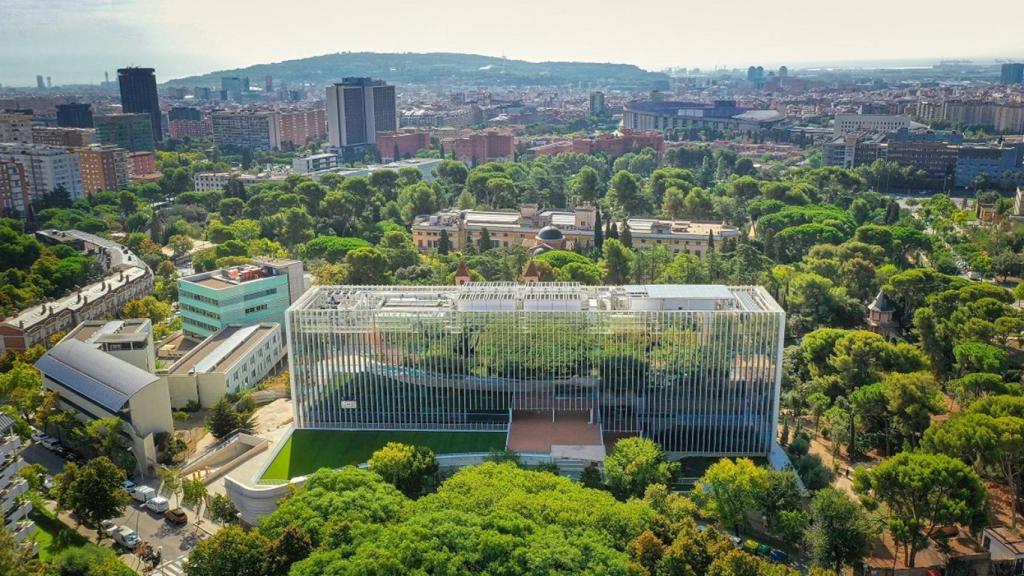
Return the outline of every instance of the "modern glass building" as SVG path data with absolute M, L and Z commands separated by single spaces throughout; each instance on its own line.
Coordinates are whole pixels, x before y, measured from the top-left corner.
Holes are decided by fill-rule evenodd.
M 674 453 L 710 455 L 766 455 L 771 447 L 778 410 L 785 313 L 763 288 L 710 285 L 650 285 L 590 287 L 572 283 L 472 283 L 459 286 L 320 286 L 309 291 L 286 311 L 286 324 L 297 428 L 450 430 L 507 430 L 517 413 L 583 413 L 607 435 L 640 435 L 652 438 Z
M 183 277 L 178 280 L 179 302 L 185 335 L 194 340 L 202 340 L 224 328 L 233 325 L 245 326 L 269 322 L 283 323 L 285 310 L 305 291 L 302 262 L 295 260 L 270 259 L 255 265 L 242 265 Z

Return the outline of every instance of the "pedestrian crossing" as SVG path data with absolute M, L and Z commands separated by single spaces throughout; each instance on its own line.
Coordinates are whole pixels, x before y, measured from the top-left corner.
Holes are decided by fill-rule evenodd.
M 184 576 L 185 572 L 183 566 L 188 556 L 182 556 L 172 561 L 164 564 L 152 574 L 162 574 L 168 576 Z

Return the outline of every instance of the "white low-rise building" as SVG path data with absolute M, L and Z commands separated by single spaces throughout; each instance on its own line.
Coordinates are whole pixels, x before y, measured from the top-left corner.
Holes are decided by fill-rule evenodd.
M 44 389 L 58 393 L 58 402 L 62 409 L 73 411 L 82 422 L 115 416 L 124 422 L 123 432 L 130 438 L 140 474 L 147 475 L 156 467 L 156 434 L 174 432 L 167 381 L 133 364 L 143 358 L 140 350 L 106 352 L 103 347 L 115 345 L 118 331 L 113 327 L 115 323 L 95 330 L 96 339 L 86 330 L 76 330 L 76 335 L 67 336 L 40 358 L 34 366 L 42 372 Z M 151 335 L 136 324 L 126 335 L 131 348 L 139 336 L 149 340 L 145 348 L 152 350 Z
M 227 393 L 236 393 L 254 386 L 270 373 L 280 367 L 285 351 L 284 335 L 280 324 L 271 322 L 247 326 L 228 326 L 209 336 L 166 370 L 160 373 L 161 378 L 166 381 L 173 407 L 182 408 L 190 402 L 197 402 L 204 407 L 212 406 Z

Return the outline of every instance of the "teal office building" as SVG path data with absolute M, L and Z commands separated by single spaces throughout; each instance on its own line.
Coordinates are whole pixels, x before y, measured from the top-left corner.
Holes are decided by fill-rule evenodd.
M 305 290 L 303 270 L 301 261 L 273 259 L 250 265 L 241 265 L 193 275 L 181 278 L 178 283 L 180 308 L 184 334 L 194 340 L 201 340 L 229 325 L 249 325 L 268 322 L 284 323 L 284 312 Z

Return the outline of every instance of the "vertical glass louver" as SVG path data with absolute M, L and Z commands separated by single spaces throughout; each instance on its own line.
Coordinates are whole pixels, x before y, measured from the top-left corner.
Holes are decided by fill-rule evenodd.
M 319 287 L 300 300 L 286 313 L 297 427 L 309 428 L 354 428 L 444 430 L 504 430 L 515 411 L 590 412 L 605 432 L 649 436 L 671 451 L 698 454 L 767 454 L 777 416 L 784 313 L 761 288 L 729 288 L 735 299 L 709 309 L 641 309 L 612 288 L 559 285 L 557 289 L 540 284 L 490 288 L 483 299 L 466 299 L 477 287 Z

